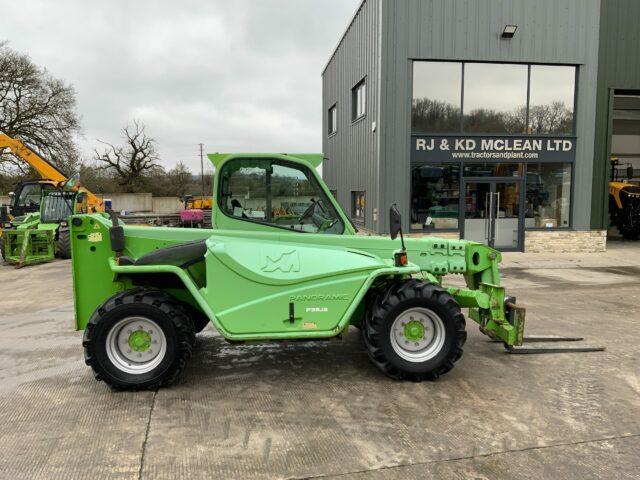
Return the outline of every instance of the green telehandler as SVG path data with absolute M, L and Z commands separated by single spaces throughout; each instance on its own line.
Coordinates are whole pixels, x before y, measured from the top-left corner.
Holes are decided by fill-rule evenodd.
M 0 254 L 3 259 L 19 268 L 26 265 L 50 261 L 56 256 L 63 258 L 70 258 L 69 228 L 67 222 L 69 216 L 74 213 L 87 213 L 104 211 L 104 202 L 89 191 L 79 185 L 79 176 L 68 177 L 58 168 L 23 142 L 20 138 L 13 138 L 0 131 L 0 152 L 9 153 L 28 164 L 39 175 L 41 179 L 24 181 L 16 185 L 15 193 L 11 193 L 11 204 L 0 206 Z
M 77 188 L 78 182 L 78 176 L 73 176 L 62 185 L 43 190 L 39 206 L 39 211 L 28 213 L 24 216 L 15 218 L 2 224 L 3 234 L 0 238 L 0 253 L 5 262 L 15 265 L 17 269 L 28 265 L 50 261 L 56 257 L 64 259 L 71 258 L 70 230 L 68 223 L 69 217 L 75 213 L 87 212 L 87 192 Z
M 76 327 L 82 331 L 85 360 L 97 378 L 120 390 L 153 389 L 170 384 L 181 374 L 191 356 L 196 334 L 211 323 L 228 342 L 314 340 L 341 337 L 351 325 L 360 328 L 370 359 L 385 374 L 397 380 L 433 380 L 450 371 L 461 357 L 466 337 L 464 307 L 483 333 L 505 345 L 510 352 L 527 352 L 524 334 L 525 312 L 499 283 L 500 252 L 479 243 L 435 238 L 403 238 L 399 211 L 393 205 L 390 210 L 390 237 L 355 235 L 356 231 L 314 169 L 316 157 L 298 155 L 232 154 L 209 156 L 216 167 L 212 218 L 215 229 L 182 229 L 123 226 L 114 212 L 72 216 L 71 222 L 72 256 Z M 463 275 L 467 288 L 444 286 L 443 279 L 448 274 Z M 539 337 L 534 340 L 573 340 L 565 337 Z M 594 347 L 577 347 L 572 351 L 587 351 Z

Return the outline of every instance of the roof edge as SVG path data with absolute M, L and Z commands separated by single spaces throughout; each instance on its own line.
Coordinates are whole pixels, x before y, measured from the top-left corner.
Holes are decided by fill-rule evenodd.
M 357 7 L 355 11 L 351 17 L 349 22 L 346 28 L 343 32 L 334 48 L 331 53 L 320 74 L 323 75 L 337 52 L 347 34 L 361 10 L 367 0 L 362 0 Z

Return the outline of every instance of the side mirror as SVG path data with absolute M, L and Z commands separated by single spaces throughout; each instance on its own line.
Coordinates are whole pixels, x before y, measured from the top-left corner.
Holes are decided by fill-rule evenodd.
M 390 208 L 389 214 L 390 224 L 390 236 L 392 240 L 396 239 L 399 233 L 401 233 L 401 215 L 398 209 L 396 204 L 393 204 Z
M 634 169 L 632 165 L 628 165 L 626 173 L 627 173 L 627 178 L 630 180 L 634 178 Z
M 399 234 L 400 235 L 402 250 L 394 253 L 394 264 L 399 267 L 408 265 L 407 256 L 401 225 L 402 223 L 401 215 L 395 203 L 390 208 L 389 214 L 390 222 L 390 235 L 392 240 L 395 240 Z
M 123 227 L 119 223 L 117 214 L 113 210 L 109 210 L 108 213 L 112 223 L 112 225 L 109 230 L 111 249 L 116 253 L 116 257 L 120 257 L 125 247 L 125 239 Z

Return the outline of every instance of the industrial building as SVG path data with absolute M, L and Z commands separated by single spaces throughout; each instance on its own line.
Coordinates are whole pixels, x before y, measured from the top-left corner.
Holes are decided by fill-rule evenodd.
M 364 0 L 359 6 L 323 70 L 323 176 L 343 208 L 363 231 L 388 233 L 388 208 L 395 202 L 403 216 L 403 230 L 409 234 L 456 237 L 483 242 L 502 250 L 531 251 L 600 251 L 605 248 L 608 222 L 608 185 L 611 155 L 640 171 L 640 34 L 636 26 L 640 15 L 640 2 L 631 0 Z

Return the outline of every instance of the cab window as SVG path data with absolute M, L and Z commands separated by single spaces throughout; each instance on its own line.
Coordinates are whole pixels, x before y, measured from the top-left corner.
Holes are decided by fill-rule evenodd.
M 36 208 L 40 207 L 40 201 L 43 195 L 55 190 L 54 186 L 47 183 L 24 183 L 22 188 L 16 191 L 16 196 L 13 202 L 13 207 L 27 207 Z
M 25 184 L 16 199 L 16 206 L 27 207 L 34 206 L 39 206 L 41 199 L 42 192 L 42 188 L 40 184 Z
M 219 197 L 220 207 L 226 215 L 239 219 L 261 223 L 296 231 L 312 233 L 326 233 L 341 234 L 344 230 L 344 224 L 330 201 L 308 168 L 284 161 L 269 159 L 238 159 L 231 161 L 224 166 L 221 173 L 221 191 Z

